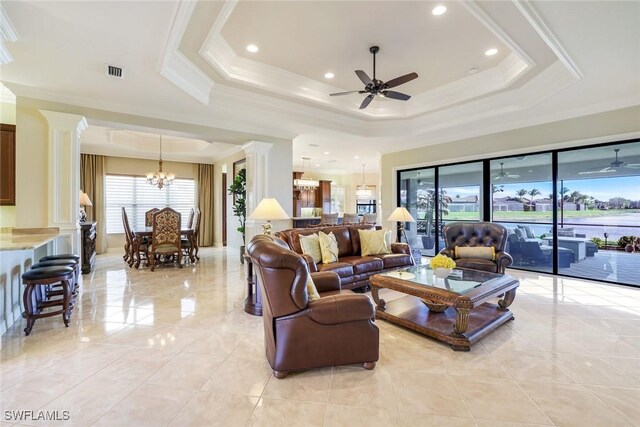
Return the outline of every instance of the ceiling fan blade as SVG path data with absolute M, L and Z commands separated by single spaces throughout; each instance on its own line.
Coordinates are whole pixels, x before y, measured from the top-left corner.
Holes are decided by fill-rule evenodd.
M 515 178 L 520 178 L 520 175 L 510 174 L 507 175 L 508 178 L 512 178 L 517 179 Z
M 634 169 L 636 169 L 640 168 L 640 164 L 627 164 L 626 167 Z
M 374 95 L 369 95 L 364 99 L 359 108 L 360 109 L 365 109 L 370 103 L 373 99 Z
M 359 79 L 366 85 L 373 85 L 373 82 L 371 78 L 362 70 L 355 70 L 355 72 Z
M 401 85 L 410 81 L 417 78 L 418 74 L 414 72 L 413 72 L 386 82 L 384 85 L 385 88 L 392 88 Z
M 385 97 L 393 99 L 401 100 L 405 101 L 410 99 L 412 97 L 410 96 L 399 92 L 393 91 L 388 91 L 386 90 L 381 93 L 383 93 Z
M 361 93 L 365 91 L 361 91 L 355 90 L 357 91 L 351 91 L 335 93 L 330 94 L 329 96 L 340 96 L 355 93 Z

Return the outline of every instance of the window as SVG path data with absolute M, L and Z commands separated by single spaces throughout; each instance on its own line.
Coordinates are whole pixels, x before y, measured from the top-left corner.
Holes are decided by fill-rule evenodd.
M 132 229 L 140 229 L 144 227 L 144 216 L 146 211 L 155 208 L 169 207 L 181 213 L 182 226 L 186 227 L 190 210 L 195 206 L 195 185 L 193 179 L 175 179 L 171 186 L 162 189 L 149 185 L 143 176 L 107 175 L 105 180 L 106 198 L 106 223 L 107 233 L 124 233 L 121 211 L 123 206 L 126 210 Z

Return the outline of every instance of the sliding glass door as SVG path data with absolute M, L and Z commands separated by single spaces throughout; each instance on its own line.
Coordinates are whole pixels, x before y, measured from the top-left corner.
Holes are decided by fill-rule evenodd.
M 407 237 L 413 248 L 422 250 L 423 255 L 434 255 L 443 247 L 442 227 L 452 222 L 492 221 L 504 225 L 508 231 L 507 250 L 514 259 L 513 268 L 529 270 L 640 286 L 640 140 L 582 148 L 575 148 L 409 170 L 398 172 L 398 204 L 407 208 L 418 222 L 407 226 Z
M 559 258 L 558 272 L 567 275 L 636 285 L 640 283 L 640 143 L 635 143 L 561 152 L 558 155 L 558 243 L 559 251 L 566 250 L 573 252 L 573 262 L 567 265 Z

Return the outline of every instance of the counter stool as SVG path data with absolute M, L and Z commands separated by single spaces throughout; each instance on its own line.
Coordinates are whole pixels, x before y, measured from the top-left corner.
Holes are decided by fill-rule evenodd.
M 77 295 L 78 287 L 79 289 L 78 281 L 79 273 L 77 264 L 71 259 L 66 260 L 62 259 L 57 260 L 42 261 L 31 266 L 31 269 L 37 269 L 47 267 L 63 266 L 74 268 L 74 276 L 72 290 L 72 298 L 71 305 L 73 305 L 74 300 Z M 62 285 L 60 283 L 52 285 L 46 285 L 46 298 L 49 299 L 53 296 L 57 296 L 62 295 Z
M 23 295 L 23 299 L 25 310 L 24 316 L 27 321 L 27 325 L 23 332 L 28 336 L 31 331 L 36 319 L 62 314 L 64 323 L 67 328 L 69 324 L 71 311 L 70 307 L 72 284 L 74 278 L 75 272 L 74 268 L 67 266 L 41 266 L 43 267 L 33 268 L 22 275 L 23 283 L 26 287 Z M 62 298 L 53 300 L 47 300 L 41 297 L 40 289 L 59 282 L 62 286 Z M 59 310 L 42 313 L 43 309 L 57 306 L 63 306 Z
M 62 260 L 72 260 L 75 262 L 77 271 L 77 277 L 80 277 L 80 273 L 81 263 L 80 256 L 73 254 L 58 254 L 56 255 L 50 255 L 40 258 L 39 262 L 51 261 Z

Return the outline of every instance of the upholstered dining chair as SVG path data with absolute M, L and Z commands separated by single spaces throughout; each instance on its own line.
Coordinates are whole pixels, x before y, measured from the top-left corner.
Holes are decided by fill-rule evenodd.
M 351 214 L 345 213 L 343 216 L 343 225 L 350 225 L 359 224 L 360 220 L 359 216 L 356 214 Z
M 338 213 L 333 213 L 335 214 L 322 214 L 320 223 L 325 226 L 332 225 L 337 225 L 338 223 Z
M 178 266 L 182 268 L 181 231 L 181 214 L 171 208 L 167 207 L 153 214 L 152 228 L 152 238 L 148 250 L 148 259 L 151 271 L 154 271 L 158 255 L 177 255 Z
M 379 331 L 374 322 L 375 311 L 371 299 L 365 295 L 341 290 L 340 277 L 334 272 L 322 272 L 310 273 L 307 263 L 302 256 L 289 249 L 286 242 L 274 236 L 261 234 L 253 237 L 247 247 L 262 294 L 264 334 L 266 356 L 276 378 L 285 378 L 289 372 L 316 368 L 360 363 L 366 369 L 373 369 L 379 357 Z M 320 297 L 312 301 L 309 295 L 307 284 L 311 276 Z
M 125 260 L 131 268 L 135 262 L 137 268 L 139 268 L 140 264 L 143 259 L 147 262 L 148 258 L 147 249 L 148 251 L 148 245 L 146 241 L 144 242 L 132 232 L 126 211 L 124 207 L 122 207 L 122 217 L 126 241 L 125 246 L 125 250 L 127 258 Z
M 123 260 L 131 266 L 133 264 L 129 262 L 133 257 L 133 248 L 132 235 L 131 231 L 129 227 L 128 218 L 126 212 L 125 207 L 121 207 L 121 214 L 123 223 L 123 227 L 125 232 L 125 239 Z
M 154 208 L 146 212 L 145 213 L 145 227 L 151 227 L 153 223 L 153 215 L 160 210 L 158 208 Z
M 377 222 L 377 214 L 370 214 L 366 213 L 368 214 L 363 214 L 362 224 L 373 224 L 375 225 Z
M 201 221 L 201 212 L 199 208 L 195 208 L 193 215 L 192 226 L 190 227 L 193 231 L 192 237 L 193 245 L 189 239 L 184 238 L 180 241 L 185 254 L 190 254 L 192 253 L 195 258 L 199 260 L 198 251 L 199 247 L 198 242 L 200 225 Z
M 194 208 L 191 208 L 189 214 L 187 222 L 187 228 L 192 228 L 194 219 L 194 212 L 195 214 Z
M 454 222 L 443 227 L 443 234 L 446 247 L 440 251 L 440 253 L 454 259 L 458 267 L 486 271 L 495 273 L 504 274 L 506 268 L 510 266 L 513 262 L 512 258 L 505 250 L 508 238 L 508 233 L 506 228 L 500 224 L 485 222 L 476 222 L 472 223 L 458 222 Z M 460 257 L 456 250 L 456 247 L 493 247 L 493 258 L 489 259 L 482 254 Z

